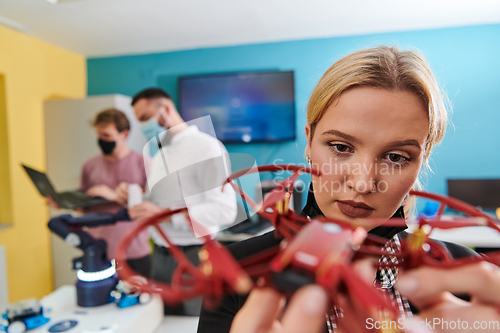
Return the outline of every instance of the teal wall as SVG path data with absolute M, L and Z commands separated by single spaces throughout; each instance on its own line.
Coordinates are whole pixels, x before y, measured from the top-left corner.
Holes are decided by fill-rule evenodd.
M 177 76 L 194 74 L 258 70 L 295 70 L 296 108 L 298 137 L 295 142 L 271 144 L 228 145 L 228 152 L 240 152 L 252 154 L 259 164 L 272 163 L 273 159 L 280 158 L 286 163 L 304 163 L 303 154 L 306 142 L 303 132 L 307 100 L 314 86 L 324 71 L 339 58 L 357 49 L 384 44 L 397 45 L 403 48 L 419 48 L 428 59 L 435 73 L 449 95 L 454 110 L 453 119 L 454 126 L 450 126 L 443 144 L 435 149 L 431 162 L 434 174 L 427 177 L 427 190 L 442 193 L 446 193 L 446 178 L 500 178 L 500 135 L 498 128 L 500 121 L 500 89 L 498 83 L 500 76 L 500 25 L 479 26 L 323 39 L 308 40 L 171 52 L 158 54 L 88 59 L 88 95 L 119 93 L 132 96 L 141 89 L 159 85 L 175 96 Z

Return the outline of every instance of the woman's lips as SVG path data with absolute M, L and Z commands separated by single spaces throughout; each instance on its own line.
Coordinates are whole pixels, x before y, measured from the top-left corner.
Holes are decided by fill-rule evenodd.
M 343 214 L 352 218 L 365 218 L 369 216 L 373 213 L 374 209 L 367 205 L 361 202 L 349 201 L 336 201 L 337 205 L 338 205 L 339 209 Z

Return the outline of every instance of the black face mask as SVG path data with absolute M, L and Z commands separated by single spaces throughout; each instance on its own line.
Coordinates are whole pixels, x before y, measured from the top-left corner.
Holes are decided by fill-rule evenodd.
M 98 142 L 98 144 L 100 148 L 104 155 L 110 155 L 113 151 L 116 146 L 116 142 L 114 141 L 105 141 L 101 139 L 99 139 Z

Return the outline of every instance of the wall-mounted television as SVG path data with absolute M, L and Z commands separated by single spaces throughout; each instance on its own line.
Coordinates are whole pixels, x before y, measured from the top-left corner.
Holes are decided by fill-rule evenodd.
M 295 140 L 295 112 L 294 89 L 294 75 L 292 71 L 267 71 L 265 72 L 247 72 L 189 76 L 180 77 L 178 81 L 178 99 L 179 109 L 183 119 L 187 121 L 210 115 L 214 126 L 215 133 L 218 139 L 226 143 L 275 142 L 291 140 Z

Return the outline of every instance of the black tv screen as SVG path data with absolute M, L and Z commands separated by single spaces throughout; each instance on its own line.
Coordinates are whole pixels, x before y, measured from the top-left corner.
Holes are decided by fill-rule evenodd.
M 500 179 L 447 179 L 448 191 L 448 195 L 452 197 L 466 202 L 474 206 L 479 206 L 486 209 L 495 209 L 500 207 Z
M 223 142 L 273 142 L 291 140 L 295 140 L 295 113 L 294 90 L 294 76 L 292 70 L 283 72 L 248 72 L 225 74 L 190 76 L 180 77 L 178 83 L 179 103 L 180 113 L 185 121 L 193 120 L 210 114 L 217 138 Z

